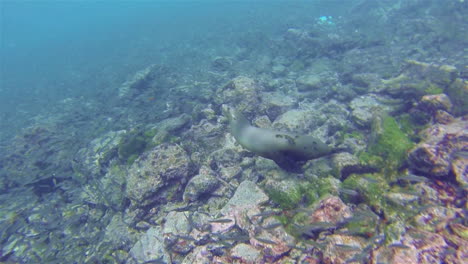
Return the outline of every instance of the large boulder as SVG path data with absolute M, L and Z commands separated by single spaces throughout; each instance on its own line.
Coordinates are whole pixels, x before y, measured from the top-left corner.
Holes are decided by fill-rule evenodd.
M 435 177 L 447 177 L 454 167 L 454 172 L 461 171 L 461 173 L 466 175 L 466 168 L 457 168 L 462 164 L 467 164 L 467 157 L 462 154 L 468 150 L 468 118 L 461 117 L 448 124 L 436 124 L 422 131 L 421 134 L 424 140 L 414 147 L 409 154 L 409 165 L 415 170 L 429 175 Z M 463 160 L 466 162 L 457 161 L 455 160 Z
M 171 199 L 180 198 L 185 184 L 191 175 L 191 162 L 189 157 L 185 151 L 178 145 L 174 144 L 163 144 L 156 147 L 150 151 L 143 154 L 135 161 L 129 170 L 128 174 L 126 194 L 131 201 L 133 207 L 143 207 L 154 204 L 161 204 Z
M 219 89 L 216 96 L 215 101 L 219 104 L 229 104 L 236 107 L 240 111 L 247 115 L 251 115 L 257 112 L 257 107 L 260 102 L 260 92 L 264 89 L 256 81 L 250 78 L 243 76 L 238 76 L 232 80 L 227 84 Z
M 272 92 L 266 92 L 261 94 L 262 100 L 262 105 L 261 107 L 265 112 L 270 120 L 274 120 L 281 114 L 295 107 L 297 103 L 296 99 L 285 94 L 278 92 L 270 93 Z
M 130 251 L 130 258 L 127 263 L 171 263 L 171 259 L 170 254 L 165 247 L 163 236 L 162 228 L 159 226 L 151 228 L 138 240 Z

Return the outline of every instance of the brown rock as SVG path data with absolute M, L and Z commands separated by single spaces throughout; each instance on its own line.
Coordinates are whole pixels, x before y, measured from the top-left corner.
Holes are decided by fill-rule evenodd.
M 463 118 L 458 118 L 448 124 L 436 124 L 426 129 L 421 133 L 424 140 L 413 148 L 410 152 L 408 161 L 411 167 L 415 170 L 436 177 L 440 177 L 447 176 L 452 169 L 452 164 L 455 159 L 457 154 L 464 150 L 468 149 L 468 120 L 464 120 Z M 465 157 L 461 157 L 462 159 L 466 159 Z
M 310 217 L 311 223 L 317 222 L 321 222 L 336 223 L 344 219 L 352 216 L 351 209 L 347 205 L 343 203 L 339 197 L 331 196 L 321 201 Z
M 352 259 L 359 260 L 357 256 L 362 253 L 365 246 L 365 239 L 355 236 L 339 235 L 335 234 L 327 237 L 326 240 L 326 247 L 323 253 L 323 259 L 324 263 L 331 263 L 335 264 L 346 263 L 353 263 Z
M 452 108 L 452 104 L 448 96 L 444 94 L 438 94 L 434 95 L 427 95 L 423 96 L 420 103 L 422 108 L 431 112 L 434 112 L 438 110 L 443 110 L 449 112 Z
M 437 110 L 434 115 L 433 120 L 434 123 L 445 124 L 445 125 L 450 123 L 454 121 L 454 117 L 445 111 L 441 110 Z
M 457 157 L 452 163 L 452 170 L 455 176 L 456 181 L 466 190 L 468 187 L 468 159 L 465 157 Z
M 399 264 L 403 263 L 408 264 L 419 264 L 442 263 L 445 257 L 446 251 L 449 247 L 442 236 L 438 234 L 419 230 L 413 230 L 404 236 L 401 243 L 393 243 L 398 246 L 389 246 L 381 247 L 373 251 L 371 256 L 372 258 L 372 263 L 380 263 Z

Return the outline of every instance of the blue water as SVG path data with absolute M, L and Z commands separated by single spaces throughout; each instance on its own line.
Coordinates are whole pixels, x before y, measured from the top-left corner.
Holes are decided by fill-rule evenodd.
M 111 94 L 132 74 L 152 63 L 162 64 L 177 67 L 180 72 L 193 73 L 200 63 L 210 63 L 210 55 L 229 56 L 240 38 L 267 37 L 283 32 L 291 26 L 310 22 L 322 15 L 339 15 L 347 7 L 340 1 L 154 1 L 8 1 L 0 1 L 0 142 L 8 141 L 24 128 L 30 126 L 36 114 L 50 115 L 50 111 L 62 111 L 57 108 L 61 99 L 82 97 L 102 101 L 96 95 Z
M 201 48 L 210 49 L 221 55 L 230 53 L 226 48 L 235 39 L 247 32 L 254 32 L 267 35 L 280 32 L 292 25 L 309 21 L 320 15 L 333 15 L 340 12 L 343 5 L 339 0 L 336 5 L 328 0 L 326 5 L 317 1 L 137 1 L 4 1 L 0 2 L 1 15 L 0 76 L 2 130 L 8 130 L 7 136 L 11 136 L 18 129 L 26 125 L 26 119 L 64 98 L 84 96 L 93 97 L 96 93 L 115 89 L 131 73 L 153 62 L 176 66 L 189 71 L 197 62 L 179 55 Z

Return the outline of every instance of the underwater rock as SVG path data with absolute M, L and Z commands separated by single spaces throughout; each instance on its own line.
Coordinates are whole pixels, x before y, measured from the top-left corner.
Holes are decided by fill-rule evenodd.
M 379 75 L 374 73 L 356 73 L 351 76 L 351 81 L 354 92 L 355 91 L 358 93 L 363 93 L 371 91 L 374 91 L 377 86 L 378 88 L 381 84 L 381 79 Z
M 219 104 L 228 104 L 236 107 L 240 111 L 245 113 L 249 115 L 258 112 L 258 106 L 261 101 L 260 96 L 260 92 L 264 89 L 256 81 L 248 77 L 242 76 L 238 76 L 230 81 L 229 83 L 222 87 L 216 92 L 216 96 L 215 101 Z
M 54 124 L 55 120 L 45 120 L 50 123 L 41 125 L 37 124 L 25 129 L 9 142 L 2 151 L 0 158 L 0 174 L 3 184 L 7 189 L 16 186 L 28 186 L 33 187 L 36 194 L 42 194 L 50 192 L 54 190 L 56 182 L 71 178 L 73 173 L 71 169 L 70 162 L 78 149 L 81 145 L 81 138 L 75 139 L 75 128 L 69 129 L 64 129 L 63 126 L 68 126 L 68 123 L 61 120 L 59 124 Z
M 395 96 L 408 99 L 422 96 L 426 94 L 439 94 L 444 92 L 446 88 L 450 86 L 455 80 L 458 74 L 455 67 L 447 65 L 437 65 L 420 62 L 412 60 L 408 60 L 404 66 L 400 75 L 394 78 L 383 80 L 384 87 L 384 91 Z
M 221 223 L 213 222 L 211 223 L 213 230 L 217 230 L 226 232 L 232 229 L 234 224 L 244 232 L 249 232 L 253 231 L 254 225 L 251 224 L 254 221 L 253 216 L 260 213 L 260 205 L 268 201 L 268 197 L 256 184 L 251 181 L 246 180 L 240 184 L 232 197 L 219 212 L 225 217 L 222 218 L 232 219 L 233 221 L 226 223 Z
M 171 211 L 166 215 L 165 220 L 162 231 L 164 238 L 164 242 L 167 248 L 172 252 L 184 255 L 191 251 L 194 247 L 195 238 L 188 235 L 192 229 L 190 221 L 191 217 L 191 212 L 187 211 L 179 212 Z
M 467 159 L 466 155 L 458 154 L 468 151 L 468 120 L 462 117 L 456 119 L 451 123 L 445 125 L 443 124 L 436 124 L 424 130 L 420 133 L 424 141 L 421 142 L 412 149 L 409 154 L 409 165 L 416 171 L 422 172 L 434 177 L 443 177 L 448 175 L 452 168 L 452 163 L 457 157 L 461 159 Z
M 171 87 L 175 84 L 174 78 L 170 72 L 168 67 L 160 65 L 153 64 L 137 72 L 130 78 L 122 84 L 119 88 L 119 98 L 127 99 L 131 99 L 141 94 L 146 90 L 151 88 L 160 87 L 165 89 L 169 89 Z
M 176 132 L 189 125 L 190 125 L 191 117 L 186 114 L 182 114 L 176 117 L 170 118 L 168 118 L 163 120 L 153 127 L 153 128 L 156 132 L 155 136 L 153 138 L 153 142 L 157 144 L 161 143 L 169 133 L 173 135 L 178 133 Z
M 285 179 L 279 181 L 270 178 L 266 180 L 264 188 L 269 196 L 270 200 L 280 205 L 281 208 L 286 209 L 291 209 L 297 206 L 302 199 L 304 193 L 301 188 L 301 184 L 295 179 Z
M 139 71 L 132 76 L 132 78 L 123 83 L 119 88 L 119 97 L 124 97 L 133 92 L 132 90 L 137 90 L 144 89 L 144 86 L 148 84 L 147 83 L 155 78 L 155 72 L 156 66 L 157 65 L 153 64 Z
M 172 263 L 171 258 L 169 253 L 165 247 L 162 229 L 159 225 L 151 228 L 137 241 L 129 252 L 132 259 L 134 261 L 137 263 Z
M 251 237 L 250 241 L 251 245 L 252 245 L 259 249 L 262 249 L 263 260 L 267 263 L 272 263 L 281 258 L 287 252 L 291 249 L 288 245 L 293 244 L 295 239 L 284 230 L 284 227 L 281 226 L 271 230 L 267 230 L 263 229 L 253 237 Z
M 452 165 L 452 172 L 454 173 L 456 181 L 466 190 L 468 190 L 468 158 L 466 157 L 457 157 L 453 160 Z
M 207 160 L 207 165 L 208 163 L 211 168 L 217 169 L 225 167 L 239 166 L 242 160 L 242 156 L 240 154 L 236 149 L 230 148 L 222 148 L 217 150 L 216 150 L 210 154 Z
M 419 105 L 422 109 L 431 113 L 435 113 L 438 110 L 442 110 L 448 112 L 450 112 L 452 108 L 452 104 L 448 96 L 444 94 L 438 94 L 434 95 L 425 95 L 421 98 L 420 105 Z
M 72 166 L 74 171 L 81 180 L 97 177 L 102 175 L 109 164 L 112 158 L 117 157 L 117 150 L 120 143 L 124 140 L 126 132 L 124 129 L 119 131 L 112 131 L 107 133 L 102 136 L 91 141 L 88 146 L 79 150 L 72 161 Z
M 361 237 L 356 236 L 352 236 L 337 234 L 333 234 L 328 236 L 327 236 L 324 242 L 325 244 L 325 250 L 323 250 L 323 263 L 343 264 L 346 263 L 363 263 L 364 258 L 367 257 L 367 251 L 365 256 L 362 260 L 355 256 L 365 252 L 363 250 L 365 246 L 365 239 Z M 354 258 L 356 258 L 356 261 L 349 261 Z
M 302 92 L 307 91 L 316 90 L 320 89 L 323 86 L 321 78 L 319 75 L 311 74 L 307 75 L 303 75 L 296 79 L 296 85 L 299 91 Z
M 218 122 L 211 122 L 203 118 L 198 124 L 193 124 L 191 128 L 183 134 L 184 147 L 188 148 L 190 152 L 200 152 L 204 155 L 208 155 L 219 148 L 225 132 L 224 126 Z
M 448 124 L 454 121 L 454 117 L 448 113 L 442 110 L 437 110 L 433 116 L 433 120 L 431 120 L 435 123 L 444 124 Z
M 242 168 L 239 166 L 230 166 L 228 167 L 222 167 L 219 172 L 219 177 L 227 181 L 231 181 L 234 179 L 239 177 L 242 173 Z
M 378 156 L 380 158 L 386 160 L 381 165 L 390 168 L 399 168 L 404 163 L 407 158 L 407 152 L 414 144 L 409 138 L 401 129 L 397 121 L 392 117 L 384 113 L 377 113 L 372 120 L 370 142 L 368 146 L 368 153 Z
M 326 120 L 326 116 L 322 115 L 319 111 L 308 110 L 296 109 L 292 109 L 282 114 L 276 118 L 272 125 L 274 129 L 282 130 L 297 133 L 305 133 L 310 132 L 310 130 L 318 127 L 323 124 Z
M 230 212 L 232 208 L 238 207 L 247 208 L 256 207 L 261 204 L 269 200 L 268 196 L 257 186 L 254 182 L 246 180 L 241 183 L 238 187 L 232 198 L 228 202 L 221 210 L 220 213 L 226 215 Z
M 443 263 L 449 247 L 444 238 L 444 237 L 438 234 L 419 230 L 411 230 L 402 237 L 401 242 L 386 246 L 377 248 L 371 252 L 372 259 L 380 262 L 392 264 L 406 263 L 409 264 L 418 264 Z
M 382 96 L 379 96 L 375 94 L 369 94 L 357 97 L 351 101 L 350 106 L 352 110 L 352 115 L 353 119 L 356 123 L 358 125 L 362 127 L 369 127 L 373 119 L 376 112 L 383 111 L 388 113 L 394 110 L 393 106 L 386 105 L 381 101 Z
M 244 243 L 240 243 L 230 250 L 230 256 L 234 259 L 238 260 L 242 263 L 258 263 L 262 258 L 260 251 L 258 250 L 254 247 L 250 245 Z
M 206 245 L 197 247 L 187 255 L 185 257 L 181 263 L 182 264 L 202 264 L 211 263 L 212 261 L 212 254 L 210 253 L 210 249 Z
M 333 164 L 332 164 L 330 159 L 323 157 L 325 158 L 321 158 L 308 161 L 304 166 L 305 169 L 304 174 L 306 178 L 322 177 L 325 177 L 329 175 L 333 174 Z
M 453 113 L 461 115 L 466 114 L 468 110 L 468 81 L 458 78 L 459 74 L 457 68 L 450 65 L 437 65 L 410 60 L 406 62 L 400 75 L 396 77 L 382 81 L 381 91 L 406 100 L 413 100 L 427 94 L 440 94 L 444 93 L 448 95 L 453 104 Z
M 296 99 L 282 93 L 278 92 L 270 93 L 272 92 L 265 92 L 261 94 L 262 100 L 262 104 L 260 108 L 267 114 L 270 120 L 274 120 L 281 114 L 287 111 L 292 109 L 297 103 Z
M 452 112 L 456 115 L 464 115 L 468 114 L 468 80 L 459 78 L 457 78 L 446 90 L 446 94 L 448 95 L 452 102 L 454 106 Z
M 271 72 L 274 75 L 272 76 L 279 77 L 283 76 L 287 73 L 287 69 L 284 65 L 280 64 L 276 64 L 274 65 L 273 66 Z
M 183 200 L 189 202 L 193 202 L 197 200 L 202 196 L 211 194 L 219 185 L 219 181 L 217 180 L 214 172 L 209 168 L 205 166 L 202 166 L 198 174 L 191 179 L 187 184 L 184 191 L 183 196 Z
M 312 224 L 316 222 L 337 223 L 343 220 L 352 216 L 352 212 L 349 206 L 343 203 L 339 197 L 334 196 L 330 196 L 321 200 L 317 205 L 317 206 L 309 216 L 308 222 L 304 224 Z
M 217 117 L 216 112 L 212 109 L 212 105 L 210 104 L 205 108 L 201 110 L 202 115 L 204 119 L 206 119 L 210 121 L 214 121 Z
M 186 152 L 179 146 L 175 144 L 162 144 L 143 154 L 134 162 L 128 172 L 126 195 L 131 200 L 133 207 L 144 207 L 151 204 L 156 203 L 160 204 L 165 202 L 173 197 L 174 198 L 182 194 L 181 192 L 191 173 L 191 162 Z
M 232 65 L 232 61 L 229 58 L 225 57 L 215 57 L 211 63 L 212 68 L 217 71 L 226 71 L 230 69 Z
M 191 230 L 191 225 L 189 220 L 190 218 L 191 212 L 187 211 L 180 212 L 172 211 L 165 216 L 165 220 L 162 232 L 165 234 L 171 233 L 175 235 L 179 235 L 177 234 L 183 235 L 188 234 Z
M 121 211 L 125 206 L 124 202 L 125 194 L 123 191 L 125 188 L 127 172 L 124 168 L 118 165 L 112 165 L 109 169 L 105 175 L 99 178 L 94 178 L 87 181 L 87 182 L 81 189 L 80 197 L 82 201 L 90 204 L 96 206 L 102 206 L 111 208 L 117 211 Z
M 138 238 L 138 234 L 125 223 L 121 214 L 119 213 L 113 216 L 110 222 L 105 229 L 105 240 L 114 243 L 112 244 L 129 245 L 134 244 Z
M 335 176 L 342 179 L 346 178 L 349 174 L 354 173 L 366 172 L 366 168 L 363 167 L 359 159 L 355 156 L 349 153 L 345 152 L 341 152 L 336 154 L 332 156 L 332 166 L 334 169 Z

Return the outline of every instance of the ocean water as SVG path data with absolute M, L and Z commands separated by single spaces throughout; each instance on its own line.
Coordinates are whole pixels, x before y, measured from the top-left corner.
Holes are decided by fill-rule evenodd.
M 358 263 L 394 263 L 410 249 L 415 252 L 411 259 L 423 259 L 423 263 L 461 263 L 466 249 L 467 133 L 467 92 L 468 2 L 459 0 L 388 0 L 214 1 L 210 0 L 142 1 L 0 1 L 0 263 L 197 263 L 231 263 L 235 261 L 301 262 L 310 259 L 340 264 L 354 257 Z M 290 152 L 302 133 L 331 147 L 328 151 L 312 149 L 314 155 Z M 247 118 L 249 131 L 262 131 L 243 143 L 244 134 L 235 132 L 229 109 L 235 109 Z M 424 143 L 446 152 L 425 163 L 422 154 L 432 149 L 417 150 Z M 418 245 L 420 238 L 437 241 L 438 245 L 424 245 L 437 253 L 430 257 Z M 327 202 L 340 209 L 336 215 L 325 210 L 323 219 L 315 218 Z M 247 211 L 225 208 L 241 199 L 245 197 Z M 438 135 L 421 132 L 439 126 Z M 248 224 L 240 219 L 245 213 Z M 304 220 L 304 214 L 315 220 Z

